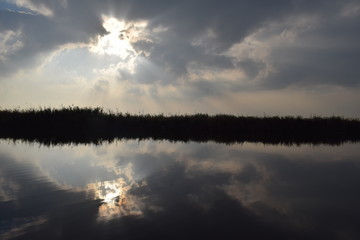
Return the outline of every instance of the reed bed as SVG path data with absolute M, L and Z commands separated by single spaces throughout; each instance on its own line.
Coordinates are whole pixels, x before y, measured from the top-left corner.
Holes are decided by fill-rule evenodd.
M 36 141 L 46 144 L 71 143 L 100 143 L 104 141 L 112 141 L 116 139 L 146 139 L 180 141 L 212 141 L 224 143 L 257 142 L 276 144 L 299 144 L 303 143 L 322 144 L 340 144 L 344 142 L 356 142 L 360 140 L 360 119 L 350 119 L 336 116 L 328 117 L 321 117 L 317 116 L 306 118 L 298 116 L 269 116 L 259 117 L 226 115 L 222 114 L 214 115 L 203 114 L 183 115 L 170 115 L 166 116 L 162 114 L 155 115 L 147 114 L 132 115 L 127 113 L 105 111 L 101 108 L 90 108 L 66 107 L 61 109 L 45 108 L 21 110 L 0 110 L 0 138 L 17 140 Z

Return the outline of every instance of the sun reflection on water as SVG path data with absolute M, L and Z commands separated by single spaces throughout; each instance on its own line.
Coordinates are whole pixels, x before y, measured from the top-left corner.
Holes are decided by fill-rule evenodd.
M 87 186 L 89 190 L 92 190 L 95 194 L 95 199 L 101 199 L 102 205 L 99 207 L 98 218 L 99 221 L 107 221 L 116 218 L 124 216 L 132 215 L 139 216 L 143 214 L 139 207 L 137 199 L 128 192 L 132 184 L 127 183 L 123 178 L 119 178 L 114 180 L 92 183 Z

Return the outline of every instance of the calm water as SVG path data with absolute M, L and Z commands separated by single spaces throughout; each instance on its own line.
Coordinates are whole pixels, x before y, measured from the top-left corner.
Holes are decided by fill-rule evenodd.
M 342 146 L 300 146 L 295 147 L 262 145 L 258 144 L 226 145 L 211 143 L 179 143 L 144 141 L 130 141 L 94 146 L 62 146 L 48 147 L 31 144 L 0 141 L 0 239 L 215 239 L 360 239 L 360 144 L 346 144 Z

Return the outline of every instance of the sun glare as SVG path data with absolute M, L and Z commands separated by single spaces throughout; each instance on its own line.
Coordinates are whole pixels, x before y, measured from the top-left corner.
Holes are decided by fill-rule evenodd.
M 124 60 L 129 60 L 137 56 L 136 52 L 131 43 L 140 39 L 144 34 L 142 33 L 147 25 L 146 22 L 134 22 L 126 23 L 125 21 L 121 21 L 115 18 L 111 17 L 104 17 L 104 21 L 103 26 L 106 30 L 109 33 L 103 36 L 98 36 L 96 43 L 92 47 L 91 45 L 90 51 L 99 54 L 115 55 L 119 57 Z
M 147 21 L 128 22 L 112 17 L 103 16 L 103 26 L 108 33 L 102 36 L 98 36 L 89 48 L 90 52 L 100 55 L 106 55 L 118 57 L 120 61 L 114 62 L 112 66 L 116 66 L 117 69 L 125 69 L 131 73 L 134 73 L 137 59 L 141 53 L 136 51 L 133 46 L 134 43 L 140 40 L 148 40 L 146 28 L 147 24 Z

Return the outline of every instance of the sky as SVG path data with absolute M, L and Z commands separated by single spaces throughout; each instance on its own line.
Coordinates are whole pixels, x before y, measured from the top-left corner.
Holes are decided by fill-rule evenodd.
M 18 108 L 22 109 L 44 107 L 58 108 L 64 106 L 97 107 L 123 112 L 136 113 L 192 114 L 197 113 L 269 116 L 277 115 L 328 116 L 336 115 L 360 118 L 360 2 L 356 0 L 221 0 L 151 0 L 0 0 L 0 108 Z

